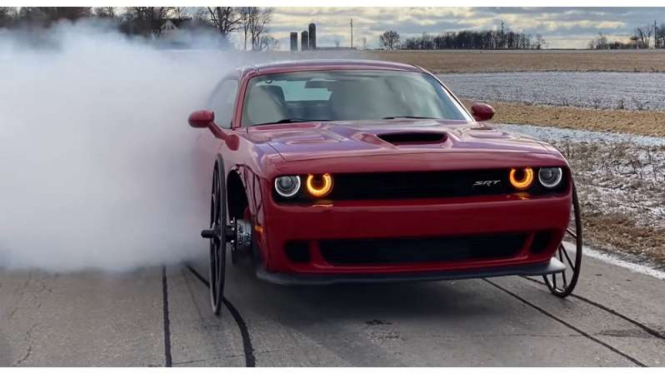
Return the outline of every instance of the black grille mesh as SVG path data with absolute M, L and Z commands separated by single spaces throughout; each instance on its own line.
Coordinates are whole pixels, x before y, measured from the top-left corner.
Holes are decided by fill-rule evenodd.
M 512 194 L 518 192 L 510 183 L 509 178 L 510 169 L 492 169 L 488 170 L 464 170 L 421 172 L 360 173 L 353 173 L 333 174 L 333 191 L 323 199 L 335 201 L 348 200 L 401 199 L 459 197 L 490 195 Z M 568 187 L 566 171 L 561 183 L 557 188 L 548 190 L 541 186 L 537 180 L 538 169 L 534 169 L 535 179 L 531 187 L 525 192 L 531 195 L 539 195 L 564 192 Z M 294 198 L 283 198 L 273 191 L 273 196 L 276 201 L 287 203 L 299 203 L 310 202 L 317 199 L 310 197 L 304 188 Z M 306 180 L 307 175 L 301 175 L 301 180 Z
M 498 234 L 496 235 L 457 237 L 411 238 L 324 240 L 320 242 L 320 251 L 325 260 L 331 264 L 344 265 L 441 262 L 450 262 L 466 260 L 499 259 L 514 257 L 518 254 L 524 245 L 527 234 Z

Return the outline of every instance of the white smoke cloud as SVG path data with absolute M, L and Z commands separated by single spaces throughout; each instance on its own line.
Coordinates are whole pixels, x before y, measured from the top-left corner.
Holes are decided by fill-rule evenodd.
M 0 32 L 0 268 L 37 268 L 55 271 L 89 269 L 126 270 L 142 266 L 170 263 L 206 254 L 207 244 L 198 234 L 208 223 L 209 175 L 202 171 L 211 170 L 213 159 L 201 151 L 199 142 L 211 140 L 210 132 L 188 128 L 187 117 L 191 111 L 202 108 L 212 88 L 233 64 L 231 56 L 213 52 L 170 52 L 149 47 L 143 41 L 130 41 L 118 33 L 83 24 L 62 24 L 49 32 L 46 40 L 35 41 L 24 34 Z M 40 43 L 40 48 L 30 47 Z

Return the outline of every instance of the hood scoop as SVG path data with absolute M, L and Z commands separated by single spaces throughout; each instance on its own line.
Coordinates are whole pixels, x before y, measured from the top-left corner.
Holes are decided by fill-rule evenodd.
M 446 141 L 446 134 L 442 132 L 400 132 L 396 133 L 379 134 L 377 137 L 384 141 L 388 142 L 394 145 L 407 145 L 430 144 L 442 143 Z

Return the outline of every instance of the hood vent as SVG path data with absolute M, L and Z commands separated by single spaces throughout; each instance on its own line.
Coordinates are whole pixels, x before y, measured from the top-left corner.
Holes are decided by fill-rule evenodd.
M 442 143 L 446 140 L 446 134 L 437 132 L 405 132 L 401 133 L 392 133 L 376 135 L 380 139 L 395 145 L 421 144 Z

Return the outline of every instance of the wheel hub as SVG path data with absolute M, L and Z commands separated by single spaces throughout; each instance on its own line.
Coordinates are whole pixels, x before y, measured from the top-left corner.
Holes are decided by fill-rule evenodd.
M 251 222 L 243 219 L 235 219 L 231 222 L 234 227 L 234 234 L 232 239 L 233 245 L 233 250 L 237 253 L 249 253 L 251 249 L 252 241 L 252 227 Z

